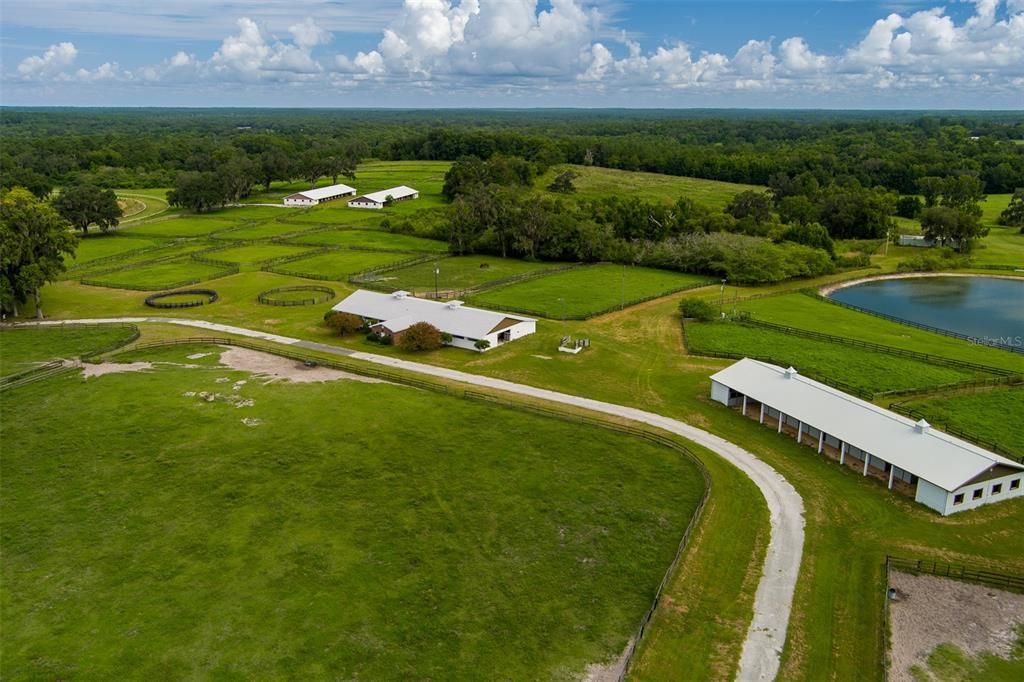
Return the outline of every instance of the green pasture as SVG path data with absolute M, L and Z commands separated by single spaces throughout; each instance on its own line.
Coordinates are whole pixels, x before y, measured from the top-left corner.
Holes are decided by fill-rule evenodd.
M 204 254 L 205 257 L 220 261 L 224 261 L 244 265 L 250 265 L 262 263 L 277 258 L 298 255 L 312 249 L 305 247 L 269 242 L 251 244 L 212 251 Z
M 240 221 L 208 217 L 176 217 L 127 227 L 119 231 L 123 234 L 134 236 L 181 237 L 201 237 L 239 225 Z
M 338 281 L 345 281 L 349 275 L 355 274 L 369 269 L 397 263 L 410 257 L 406 254 L 400 254 L 384 252 L 347 250 L 336 250 L 281 264 L 277 267 L 282 270 L 295 273 L 325 276 Z M 311 247 L 302 247 L 307 249 Z
M 441 253 L 447 252 L 448 246 L 446 242 L 407 235 L 390 233 L 379 230 L 324 230 L 288 239 L 289 243 L 350 247 L 412 252 Z
M 948 427 L 962 430 L 980 437 L 993 440 L 1009 450 L 1024 456 L 1024 422 L 1018 418 L 1008 418 L 1009 415 L 1024 415 L 1024 388 L 999 388 L 972 393 L 944 394 L 917 398 L 900 403 L 905 406 L 918 410 L 925 414 L 928 421 L 943 428 Z
M 128 253 L 121 257 L 100 263 L 85 263 L 68 274 L 77 279 L 88 278 L 98 273 L 104 273 L 113 269 L 146 264 L 152 261 L 180 257 L 201 251 L 210 249 L 215 243 L 199 240 L 182 240 L 180 241 L 165 241 L 151 249 L 138 253 Z
M 144 204 L 143 210 L 124 216 L 121 221 L 121 225 L 146 220 L 168 211 L 169 207 L 166 198 L 167 189 L 119 189 L 114 190 L 119 199 L 128 199 Z
M 264 220 L 278 218 L 285 218 L 299 213 L 305 209 L 298 208 L 284 208 L 283 203 L 281 208 L 270 206 L 233 206 L 223 208 L 210 212 L 209 216 L 218 218 L 244 221 Z
M 275 221 L 265 221 L 243 226 L 239 228 L 234 228 L 216 233 L 213 237 L 218 240 L 256 240 L 273 239 L 292 234 L 297 234 L 314 228 Z
M 751 312 L 755 319 L 838 336 L 844 336 L 869 342 L 998 367 L 1024 374 L 1024 356 L 995 348 L 967 343 L 959 339 L 938 334 L 863 313 L 798 293 L 794 293 L 735 303 L 738 310 Z M 732 305 L 726 296 L 727 307 Z
M 554 319 L 587 315 L 644 299 L 655 297 L 687 286 L 705 281 L 706 277 L 640 267 L 603 264 L 583 267 L 485 291 L 472 297 L 474 301 L 497 307 L 506 306 Z
M 491 669 L 515 679 L 581 678 L 587 665 L 617 657 L 641 620 L 703 489 L 697 469 L 673 451 L 610 432 L 394 385 L 341 381 L 308 384 L 270 383 L 242 372 L 187 358 L 215 348 L 192 346 L 132 353 L 127 359 L 160 361 L 153 370 L 92 378 L 64 377 L 0 396 L 5 475 L 0 480 L 0 536 L 4 548 L 2 604 L 6 628 L 1 646 L 6 676 L 115 679 L 165 677 L 397 679 L 466 679 Z M 218 396 L 211 403 L 194 394 L 202 391 Z M 69 435 L 65 416 L 74 414 L 75 427 Z
M 727 206 L 735 195 L 745 190 L 764 191 L 764 187 L 679 176 L 673 176 L 655 173 L 635 172 L 590 166 L 570 165 L 559 165 L 550 169 L 535 181 L 535 187 L 545 189 L 560 171 L 571 170 L 579 175 L 574 181 L 577 192 L 569 197 L 590 198 L 600 198 L 608 196 L 634 197 L 649 201 L 675 202 L 683 196 L 709 208 L 720 210 Z M 567 196 L 548 193 L 552 196 Z
M 93 326 L 33 327 L 11 328 L 0 331 L 0 377 L 29 369 L 36 365 L 59 359 L 70 359 L 88 352 L 105 348 L 128 339 L 132 333 L 130 327 L 117 325 Z
M 118 234 L 98 234 L 79 238 L 74 256 L 68 260 L 68 267 L 80 266 L 97 259 L 106 258 L 127 252 L 148 249 L 161 245 L 161 242 L 155 240 L 122 236 Z
M 224 273 L 225 268 L 201 263 L 188 258 L 178 260 L 138 266 L 139 267 L 93 275 L 86 278 L 103 286 L 129 288 L 136 287 L 154 290 L 172 288 L 193 280 L 203 281 L 214 278 Z
M 504 278 L 550 269 L 563 264 L 543 262 L 533 262 L 482 255 L 456 256 L 416 264 L 382 273 L 377 280 L 385 280 L 396 289 L 404 289 L 414 292 L 433 291 L 435 287 L 435 268 L 439 271 L 436 276 L 436 287 L 442 291 L 459 291 L 483 285 Z
M 1009 656 L 1005 658 L 987 651 L 983 651 L 975 655 L 969 654 L 953 644 L 942 644 L 929 652 L 924 666 L 916 666 L 910 670 L 915 682 L 928 682 L 935 680 L 965 682 L 972 680 L 983 680 L 987 682 L 1018 682 L 1024 674 L 1024 625 L 1017 625 L 1016 638 Z
M 827 382 L 838 381 L 864 391 L 873 392 L 943 385 L 985 376 L 978 373 L 829 342 L 803 338 L 777 331 L 730 322 L 713 322 L 709 323 L 687 323 L 686 327 L 689 351 L 698 355 L 704 352 L 726 352 L 772 359 L 783 366 L 793 366 L 806 375 Z
M 979 242 L 970 255 L 971 262 L 982 267 L 987 264 L 1004 265 L 1014 265 L 1024 269 L 1024 237 L 1019 228 L 992 226 L 989 230 L 989 234 Z

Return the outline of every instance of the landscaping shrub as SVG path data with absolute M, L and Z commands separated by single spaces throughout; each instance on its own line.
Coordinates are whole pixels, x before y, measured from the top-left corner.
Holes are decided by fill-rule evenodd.
M 437 328 L 430 324 L 425 322 L 418 322 L 407 328 L 401 337 L 399 344 L 401 348 L 410 351 L 415 351 L 434 350 L 440 348 L 442 344 L 442 334 Z
M 682 298 L 678 307 L 683 318 L 695 319 L 701 321 L 710 321 L 716 318 L 717 312 L 713 304 L 703 299 L 691 298 Z
M 348 335 L 365 329 L 365 324 L 361 318 L 353 314 L 339 311 L 336 311 L 325 318 L 327 326 L 337 331 L 341 335 Z
M 485 350 L 489 348 L 492 344 L 486 339 L 479 339 L 474 343 L 474 347 L 479 350 Z

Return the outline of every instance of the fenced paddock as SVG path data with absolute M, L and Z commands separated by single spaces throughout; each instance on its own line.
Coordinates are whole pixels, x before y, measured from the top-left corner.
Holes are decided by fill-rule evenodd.
M 566 265 L 562 263 L 528 261 L 480 255 L 468 256 L 451 256 L 438 260 L 426 260 L 386 272 L 386 286 L 392 289 L 403 289 L 420 294 L 433 293 L 436 285 L 439 291 L 451 292 L 477 288 L 507 278 L 551 269 Z M 439 270 L 435 279 L 435 269 Z
M 502 310 L 557 319 L 585 319 L 627 307 L 673 293 L 709 284 L 707 277 L 641 267 L 609 264 L 599 264 L 582 267 L 492 289 L 470 297 L 473 303 Z
M 258 302 L 265 305 L 284 306 L 293 306 L 314 305 L 327 302 L 336 297 L 336 292 L 328 287 L 312 285 L 302 285 L 298 286 L 279 287 L 261 292 L 257 297 Z
M 173 217 L 136 225 L 119 230 L 120 234 L 129 236 L 180 237 L 200 237 L 240 225 L 242 221 L 208 217 Z
M 149 296 L 144 301 L 145 305 L 156 308 L 170 309 L 198 307 L 216 302 L 219 297 L 216 291 L 209 289 L 192 289 L 160 293 Z
M 362 248 L 400 252 L 447 253 L 448 247 L 446 242 L 407 235 L 390 233 L 380 230 L 358 229 L 329 229 L 298 235 L 288 239 L 288 243 L 322 246 L 334 246 L 348 248 Z
M 133 324 L 118 323 L 89 325 L 84 324 L 35 326 L 27 325 L 14 327 L 6 326 L 0 327 L 0 343 L 4 347 L 0 357 L 0 376 L 5 384 L 14 382 L 16 378 L 55 367 L 52 361 L 80 357 L 87 358 L 116 349 L 133 342 L 139 338 L 139 328 Z
M 204 253 L 204 256 L 223 262 L 233 263 L 244 266 L 249 265 L 256 265 L 283 258 L 296 257 L 313 250 L 313 248 L 269 242 L 258 242 L 237 246 L 233 246 Z
M 409 259 L 392 252 L 380 252 L 356 250 L 323 250 L 320 254 L 291 260 L 265 268 L 271 272 L 299 277 L 335 281 L 346 281 L 350 276 L 366 271 L 384 267 Z
M 237 266 L 201 262 L 189 257 L 177 260 L 157 263 L 99 274 L 80 282 L 85 285 L 143 291 L 159 291 L 187 286 L 201 282 L 226 276 L 238 272 Z

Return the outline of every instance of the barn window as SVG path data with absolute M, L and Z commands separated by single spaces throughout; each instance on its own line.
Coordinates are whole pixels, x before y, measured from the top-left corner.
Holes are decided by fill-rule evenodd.
M 982 488 L 978 488 L 973 491 L 972 496 L 972 500 L 978 500 L 982 498 L 983 496 L 983 490 Z
M 996 484 L 992 486 L 991 494 L 994 495 L 1000 494 L 1002 490 L 1002 484 Z
M 962 504 L 964 500 L 964 495 L 965 494 L 961 493 L 960 494 L 956 494 L 954 497 L 953 504 L 956 505 Z
M 1010 490 L 1018 490 L 1020 487 L 1020 480 L 1022 479 L 1015 479 L 1010 482 Z

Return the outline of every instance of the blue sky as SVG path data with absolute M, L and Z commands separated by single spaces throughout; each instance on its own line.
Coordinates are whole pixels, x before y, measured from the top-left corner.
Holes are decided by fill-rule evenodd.
M 920 108 L 1024 108 L 1024 0 L 849 2 L 801 0 L 766 1 L 592 0 L 235 0 L 141 2 L 137 0 L 5 0 L 0 38 L 0 103 L 11 105 L 282 106 L 524 106 Z

